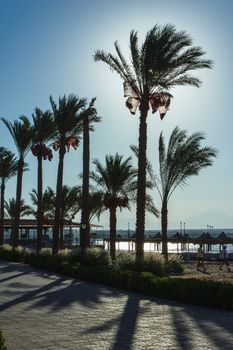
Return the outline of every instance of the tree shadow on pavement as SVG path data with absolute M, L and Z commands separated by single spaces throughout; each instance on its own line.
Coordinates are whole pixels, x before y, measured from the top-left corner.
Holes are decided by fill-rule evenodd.
M 233 349 L 232 329 L 233 319 L 233 313 L 216 309 L 200 307 L 198 306 L 188 305 L 183 307 L 177 307 L 171 308 L 171 312 L 173 319 L 173 325 L 177 341 L 181 349 L 190 350 L 195 342 L 194 335 L 202 340 L 205 338 L 209 340 L 209 344 L 220 349 Z

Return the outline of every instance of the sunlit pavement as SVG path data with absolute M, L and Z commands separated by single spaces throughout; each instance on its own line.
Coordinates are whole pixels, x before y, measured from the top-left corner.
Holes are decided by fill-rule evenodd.
M 162 349 L 233 349 L 233 312 L 229 312 L 167 301 L 145 296 L 91 283 L 83 282 L 16 263 L 0 262 L 0 327 L 6 340 L 7 350 L 76 349 L 80 350 L 91 349 L 99 350 Z

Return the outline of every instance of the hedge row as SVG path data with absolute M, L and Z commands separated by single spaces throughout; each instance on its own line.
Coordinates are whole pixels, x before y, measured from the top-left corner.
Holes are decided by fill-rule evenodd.
M 187 279 L 167 277 L 159 277 L 150 272 L 144 272 L 118 269 L 105 265 L 83 265 L 78 262 L 70 261 L 65 257 L 61 255 L 54 256 L 48 255 L 38 255 L 32 254 L 19 257 L 16 253 L 8 252 L 0 252 L 0 257 L 8 260 L 19 261 L 26 263 L 33 266 L 68 275 L 74 278 L 79 278 L 83 280 L 90 281 L 145 294 L 151 296 L 210 307 L 218 308 L 228 310 L 233 310 L 233 284 L 216 281 L 207 281 L 195 279 Z

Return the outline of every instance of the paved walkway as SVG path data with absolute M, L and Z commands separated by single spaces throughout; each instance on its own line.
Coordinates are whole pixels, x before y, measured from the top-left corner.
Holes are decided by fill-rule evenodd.
M 79 281 L 19 264 L 4 262 L 0 262 L 0 326 L 6 339 L 7 350 L 57 350 L 61 349 L 84 350 L 130 350 L 141 349 L 145 350 L 168 349 L 185 349 L 190 350 L 205 349 L 233 349 L 233 312 L 228 312 L 161 300 L 104 286 Z

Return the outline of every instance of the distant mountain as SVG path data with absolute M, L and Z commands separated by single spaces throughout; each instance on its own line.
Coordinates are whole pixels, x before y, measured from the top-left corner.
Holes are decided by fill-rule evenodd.
M 206 229 L 208 225 L 212 226 L 215 228 L 232 228 L 233 226 L 233 216 L 228 215 L 220 211 L 216 210 L 209 210 L 207 211 L 190 217 L 186 219 L 185 224 L 186 228 L 200 228 Z

